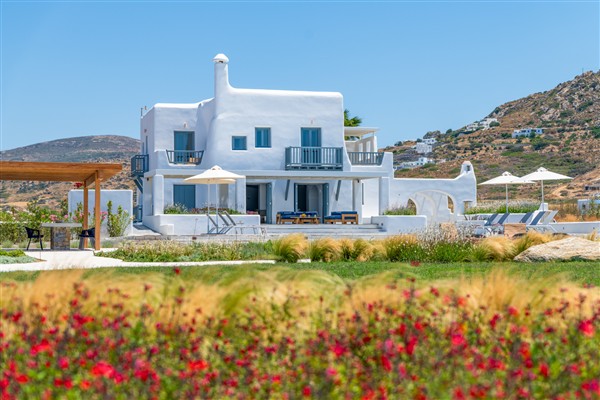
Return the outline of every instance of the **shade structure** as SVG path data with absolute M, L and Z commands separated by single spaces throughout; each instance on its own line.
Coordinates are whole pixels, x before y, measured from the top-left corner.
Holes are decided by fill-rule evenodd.
M 542 206 L 542 211 L 545 211 L 544 190 L 544 181 L 549 180 L 558 180 L 573 179 L 573 178 L 560 174 L 550 171 L 543 167 L 540 167 L 534 172 L 524 176 L 521 178 L 533 181 L 541 181 Z
M 208 190 L 208 199 L 210 199 L 210 184 L 231 184 L 236 182 L 236 180 L 245 178 L 246 177 L 223 169 L 217 165 L 216 165 L 211 168 L 204 171 L 203 173 L 184 179 L 185 182 L 193 184 L 205 184 L 209 185 Z M 218 213 L 219 206 L 218 201 L 218 195 L 216 192 L 216 212 Z M 207 217 L 209 214 L 210 207 L 208 201 L 207 203 Z M 207 234 L 210 227 L 209 222 L 209 218 L 207 218 Z M 217 217 L 216 223 L 217 225 L 217 233 L 218 231 L 218 216 Z
M 502 175 L 484 182 L 479 185 L 505 185 L 506 201 L 506 210 L 507 214 L 509 205 L 508 200 L 508 184 L 533 184 L 533 181 L 518 177 L 513 175 L 509 172 L 505 171 Z

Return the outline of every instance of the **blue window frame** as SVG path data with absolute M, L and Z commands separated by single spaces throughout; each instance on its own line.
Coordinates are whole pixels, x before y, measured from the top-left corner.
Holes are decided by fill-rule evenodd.
M 232 139 L 232 150 L 247 150 L 247 140 L 246 136 L 233 136 Z
M 181 204 L 185 206 L 189 210 L 190 210 L 196 207 L 195 185 L 173 185 L 173 204 Z
M 271 129 L 269 128 L 255 128 L 255 147 L 260 148 L 270 148 L 271 146 Z

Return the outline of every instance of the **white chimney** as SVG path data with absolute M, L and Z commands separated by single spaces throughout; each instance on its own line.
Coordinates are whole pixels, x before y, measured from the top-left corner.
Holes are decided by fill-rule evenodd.
M 229 61 L 228 57 L 223 54 L 218 54 L 212 59 L 215 64 L 214 70 L 215 72 L 214 91 L 214 95 L 216 99 L 221 94 L 228 91 L 232 87 L 229 85 L 228 74 L 228 65 L 227 65 Z

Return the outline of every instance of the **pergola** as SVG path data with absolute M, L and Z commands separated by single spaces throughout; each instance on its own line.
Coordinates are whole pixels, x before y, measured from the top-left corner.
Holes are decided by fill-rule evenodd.
M 95 249 L 100 250 L 100 231 L 101 221 L 100 198 L 100 183 L 105 181 L 118 173 L 122 170 L 122 165 L 113 163 L 79 163 L 57 162 L 36 162 L 0 161 L 0 180 L 41 181 L 50 181 L 83 182 L 83 229 L 88 229 L 89 201 L 88 190 L 94 184 L 95 194 Z

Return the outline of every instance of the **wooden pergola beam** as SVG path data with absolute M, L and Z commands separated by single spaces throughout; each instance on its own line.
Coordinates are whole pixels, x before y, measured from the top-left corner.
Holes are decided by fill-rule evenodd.
M 0 180 L 47 181 L 83 182 L 83 196 L 84 200 L 83 208 L 84 216 L 82 225 L 84 229 L 88 229 L 89 208 L 89 189 L 94 183 L 95 193 L 95 249 L 100 251 L 101 211 L 101 192 L 100 183 L 107 180 L 118 173 L 122 170 L 122 165 L 113 163 L 65 163 L 43 162 L 0 161 Z

